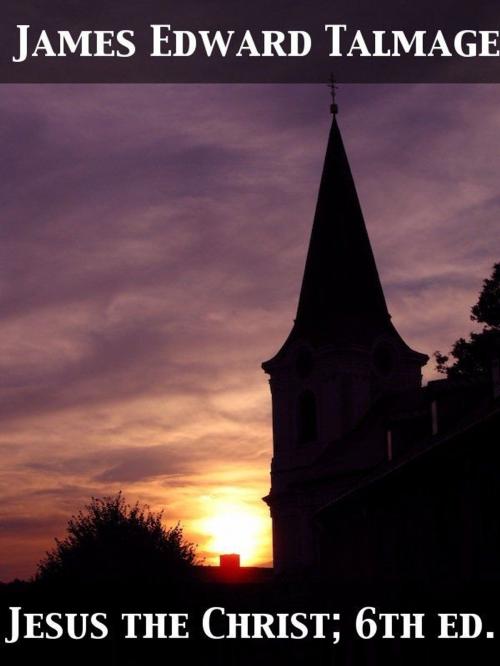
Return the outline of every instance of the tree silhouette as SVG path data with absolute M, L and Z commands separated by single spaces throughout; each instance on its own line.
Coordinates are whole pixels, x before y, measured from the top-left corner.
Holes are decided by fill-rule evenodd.
M 465 380 L 484 379 L 490 377 L 492 361 L 500 355 L 500 263 L 495 263 L 491 277 L 483 281 L 483 287 L 476 304 L 471 309 L 471 320 L 484 325 L 479 333 L 472 332 L 468 339 L 460 338 L 454 344 L 450 353 L 454 360 L 453 364 L 449 365 L 449 357 L 438 351 L 434 353 L 437 368 L 440 373 L 446 374 L 448 378 Z
M 162 524 L 163 512 L 152 513 L 148 506 L 137 503 L 132 506 L 128 504 L 120 491 L 117 495 L 101 498 L 92 498 L 89 504 L 68 522 L 64 540 L 56 539 L 56 545 L 39 564 L 35 578 L 39 582 L 59 582 L 71 581 L 82 583 L 111 582 L 165 582 L 177 580 L 187 574 L 196 559 L 195 546 L 184 539 L 180 523 L 168 529 Z

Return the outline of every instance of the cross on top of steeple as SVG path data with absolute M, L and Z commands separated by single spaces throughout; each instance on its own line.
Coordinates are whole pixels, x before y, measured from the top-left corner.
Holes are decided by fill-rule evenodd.
M 338 88 L 333 72 L 330 76 L 330 80 L 328 85 L 331 93 L 332 102 L 330 108 L 332 115 L 336 115 L 338 112 L 338 106 L 336 102 L 336 92 Z

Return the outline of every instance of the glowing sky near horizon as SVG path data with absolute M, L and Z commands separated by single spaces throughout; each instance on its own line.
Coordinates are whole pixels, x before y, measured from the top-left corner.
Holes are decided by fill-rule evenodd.
M 164 511 L 168 525 L 179 521 L 207 563 L 214 563 L 221 550 L 240 550 L 244 565 L 271 562 L 270 521 L 262 497 L 268 492 L 271 449 L 270 396 L 260 362 L 272 356 L 289 332 L 296 305 L 328 131 L 328 92 L 324 86 L 142 86 L 3 86 L 0 101 L 2 233 L 0 272 L 0 420 L 0 580 L 29 575 L 55 536 L 62 536 L 66 519 L 92 497 L 123 491 L 130 503 L 139 500 Z M 470 331 L 469 310 L 493 263 L 499 260 L 498 221 L 500 217 L 500 86 L 396 86 L 345 86 L 339 91 L 340 123 L 393 320 L 410 347 L 430 354 Z

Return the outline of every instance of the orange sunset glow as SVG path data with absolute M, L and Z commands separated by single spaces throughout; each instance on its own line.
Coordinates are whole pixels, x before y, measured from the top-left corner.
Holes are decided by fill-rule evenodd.
M 209 539 L 208 545 L 207 560 L 211 553 L 238 553 L 241 557 L 242 564 L 258 564 L 269 559 L 269 544 L 267 512 L 257 507 L 246 507 L 228 503 L 216 502 L 213 508 L 214 514 L 201 520 L 201 530 Z

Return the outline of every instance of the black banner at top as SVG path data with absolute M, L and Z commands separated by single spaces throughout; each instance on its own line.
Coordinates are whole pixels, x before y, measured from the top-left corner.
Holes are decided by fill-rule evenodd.
M 491 0 L 452 2 L 448 0 L 421 0 L 409 3 L 398 0 L 253 0 L 245 2 L 238 0 L 48 0 L 3 0 L 0 28 L 0 82 L 144 82 L 313 83 L 326 81 L 333 70 L 338 81 L 355 83 L 368 82 L 500 82 L 500 4 Z

